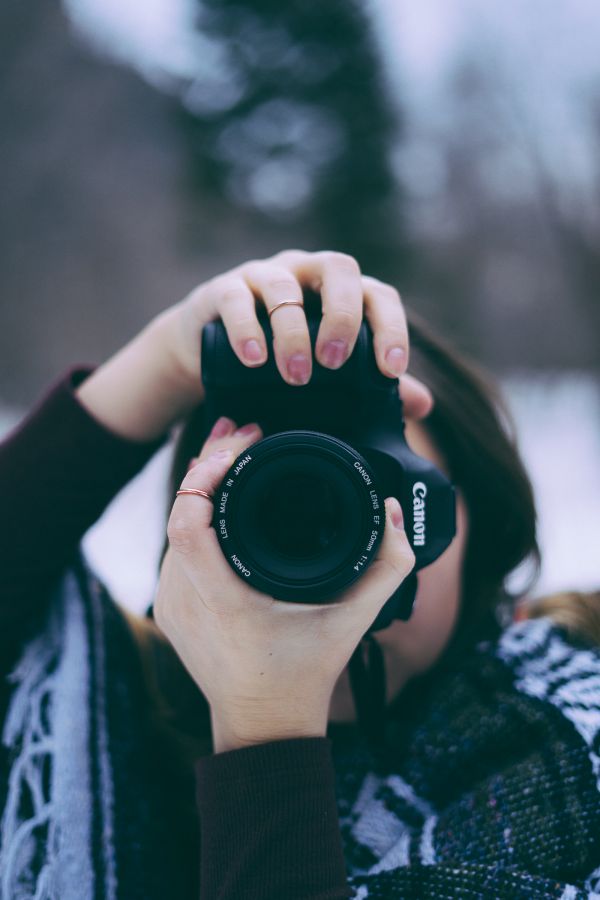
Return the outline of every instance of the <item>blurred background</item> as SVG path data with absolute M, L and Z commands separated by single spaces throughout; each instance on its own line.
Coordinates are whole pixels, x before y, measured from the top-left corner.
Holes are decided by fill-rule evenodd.
M 130 0 L 63 0 L 62 5 L 6 0 L 0 8 L 0 398 L 0 432 L 5 432 L 66 367 L 78 362 L 100 362 L 155 315 L 205 279 L 251 257 L 264 257 L 286 247 L 338 249 L 357 256 L 363 271 L 398 285 L 405 299 L 503 382 L 538 496 L 544 565 L 536 593 L 565 588 L 597 588 L 600 581 L 600 10 L 594 0 L 509 0 L 501 5 L 490 0 L 287 0 Z M 86 539 L 86 549 L 119 598 L 140 610 L 152 597 L 164 506 L 163 484 L 170 451 L 165 447 L 137 481 L 125 490 Z

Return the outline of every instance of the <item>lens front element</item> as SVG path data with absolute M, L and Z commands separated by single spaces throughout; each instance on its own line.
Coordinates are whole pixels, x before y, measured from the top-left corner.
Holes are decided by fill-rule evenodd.
M 354 448 L 333 436 L 311 431 L 288 431 L 273 435 L 254 444 L 236 459 L 216 492 L 213 524 L 225 555 L 235 572 L 259 590 L 282 600 L 311 603 L 328 601 L 359 577 L 373 559 L 384 531 L 385 508 L 371 468 Z

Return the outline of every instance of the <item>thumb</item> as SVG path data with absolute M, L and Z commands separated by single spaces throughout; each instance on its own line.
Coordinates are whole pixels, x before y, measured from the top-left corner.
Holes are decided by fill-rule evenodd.
M 402 511 L 399 501 L 394 497 L 388 497 L 385 501 L 386 520 L 384 534 L 376 556 L 364 575 L 349 588 L 343 599 L 344 606 L 348 603 L 353 604 L 360 608 L 367 622 L 365 629 L 373 622 L 383 606 L 412 570 L 415 564 L 415 556 L 405 531 Z
M 429 388 L 421 381 L 409 374 L 405 374 L 399 380 L 399 392 L 403 405 L 403 409 L 405 417 L 417 420 L 423 419 L 430 414 L 434 405 L 434 398 Z

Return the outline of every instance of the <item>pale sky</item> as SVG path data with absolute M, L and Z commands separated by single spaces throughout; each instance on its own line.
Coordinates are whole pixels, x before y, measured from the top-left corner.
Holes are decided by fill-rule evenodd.
M 501 121 L 507 137 L 506 147 L 490 160 L 490 189 L 523 191 L 528 179 L 525 142 L 530 138 L 561 185 L 576 198 L 579 215 L 598 221 L 600 212 L 590 201 L 591 187 L 600 181 L 597 140 L 591 140 L 590 97 L 600 106 L 600 4 L 594 0 L 467 0 L 365 0 L 382 50 L 392 96 L 397 98 L 405 123 L 401 153 L 396 170 L 402 181 L 407 170 L 406 189 L 436 188 L 436 151 L 440 136 L 457 127 L 456 101 L 449 96 L 449 86 L 458 61 L 468 59 L 479 61 L 490 79 L 490 115 Z M 191 96 L 235 101 L 236 87 L 222 47 L 191 28 L 198 3 L 190 0 L 62 0 L 77 29 L 98 49 L 114 58 L 132 65 L 151 83 L 184 97 L 192 82 Z M 427 177 L 415 178 L 416 163 Z

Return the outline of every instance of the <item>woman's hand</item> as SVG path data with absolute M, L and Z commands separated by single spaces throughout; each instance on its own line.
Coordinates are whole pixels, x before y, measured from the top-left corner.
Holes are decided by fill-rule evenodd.
M 259 299 L 269 310 L 283 300 L 303 300 L 303 287 L 321 293 L 323 315 L 316 342 L 315 355 L 322 366 L 337 369 L 350 356 L 365 313 L 375 335 L 375 350 L 380 367 L 387 375 L 398 376 L 405 372 L 408 361 L 408 339 L 406 322 L 399 295 L 395 289 L 372 278 L 362 276 L 359 265 L 353 257 L 329 251 L 311 253 L 290 249 L 265 260 L 247 262 L 197 288 L 174 310 L 179 330 L 178 358 L 188 375 L 196 383 L 198 379 L 198 336 L 207 322 L 218 317 L 222 318 L 231 345 L 241 362 L 249 366 L 262 365 L 266 359 L 266 346 L 263 332 L 255 313 L 255 298 Z M 290 384 L 303 384 L 310 380 L 312 357 L 308 328 L 303 310 L 298 307 L 289 307 L 271 320 L 275 342 L 276 363 L 282 378 Z
M 154 608 L 155 619 L 210 704 L 215 752 L 278 739 L 325 734 L 332 689 L 359 642 L 382 607 L 414 566 L 414 555 L 403 528 L 401 507 L 392 496 L 385 501 L 387 523 L 377 556 L 363 576 L 331 605 L 308 605 L 279 601 L 246 585 L 228 566 L 211 523 L 213 507 L 209 500 L 197 495 L 184 495 L 176 498 L 168 526 L 170 546 L 164 560 Z M 263 436 L 258 426 L 234 434 L 235 423 L 225 417 L 217 421 L 201 452 L 200 461 L 189 470 L 181 488 L 199 488 L 213 495 L 234 457 Z
M 207 323 L 221 317 L 235 353 L 246 366 L 260 366 L 266 361 L 266 345 L 263 331 L 255 313 L 257 300 L 270 309 L 282 300 L 302 300 L 304 287 L 321 293 L 323 314 L 315 347 L 316 358 L 324 367 L 339 368 L 351 354 L 364 314 L 373 332 L 375 353 L 380 370 L 390 377 L 404 374 L 408 361 L 408 340 L 405 316 L 398 292 L 392 286 L 362 275 L 357 261 L 348 255 L 327 251 L 312 253 L 290 249 L 265 260 L 247 262 L 197 287 L 184 299 L 158 316 L 134 339 L 84 381 L 77 391 L 80 400 L 99 421 L 116 433 L 130 439 L 145 441 L 159 437 L 171 424 L 188 414 L 203 398 L 200 355 L 202 330 Z M 273 330 L 276 364 L 283 379 L 291 384 L 304 384 L 310 377 L 312 364 L 310 339 L 304 311 L 299 306 L 286 306 L 272 316 L 269 324 Z M 429 410 L 431 400 L 425 387 L 407 375 L 401 381 L 401 393 L 407 415 L 421 416 Z

